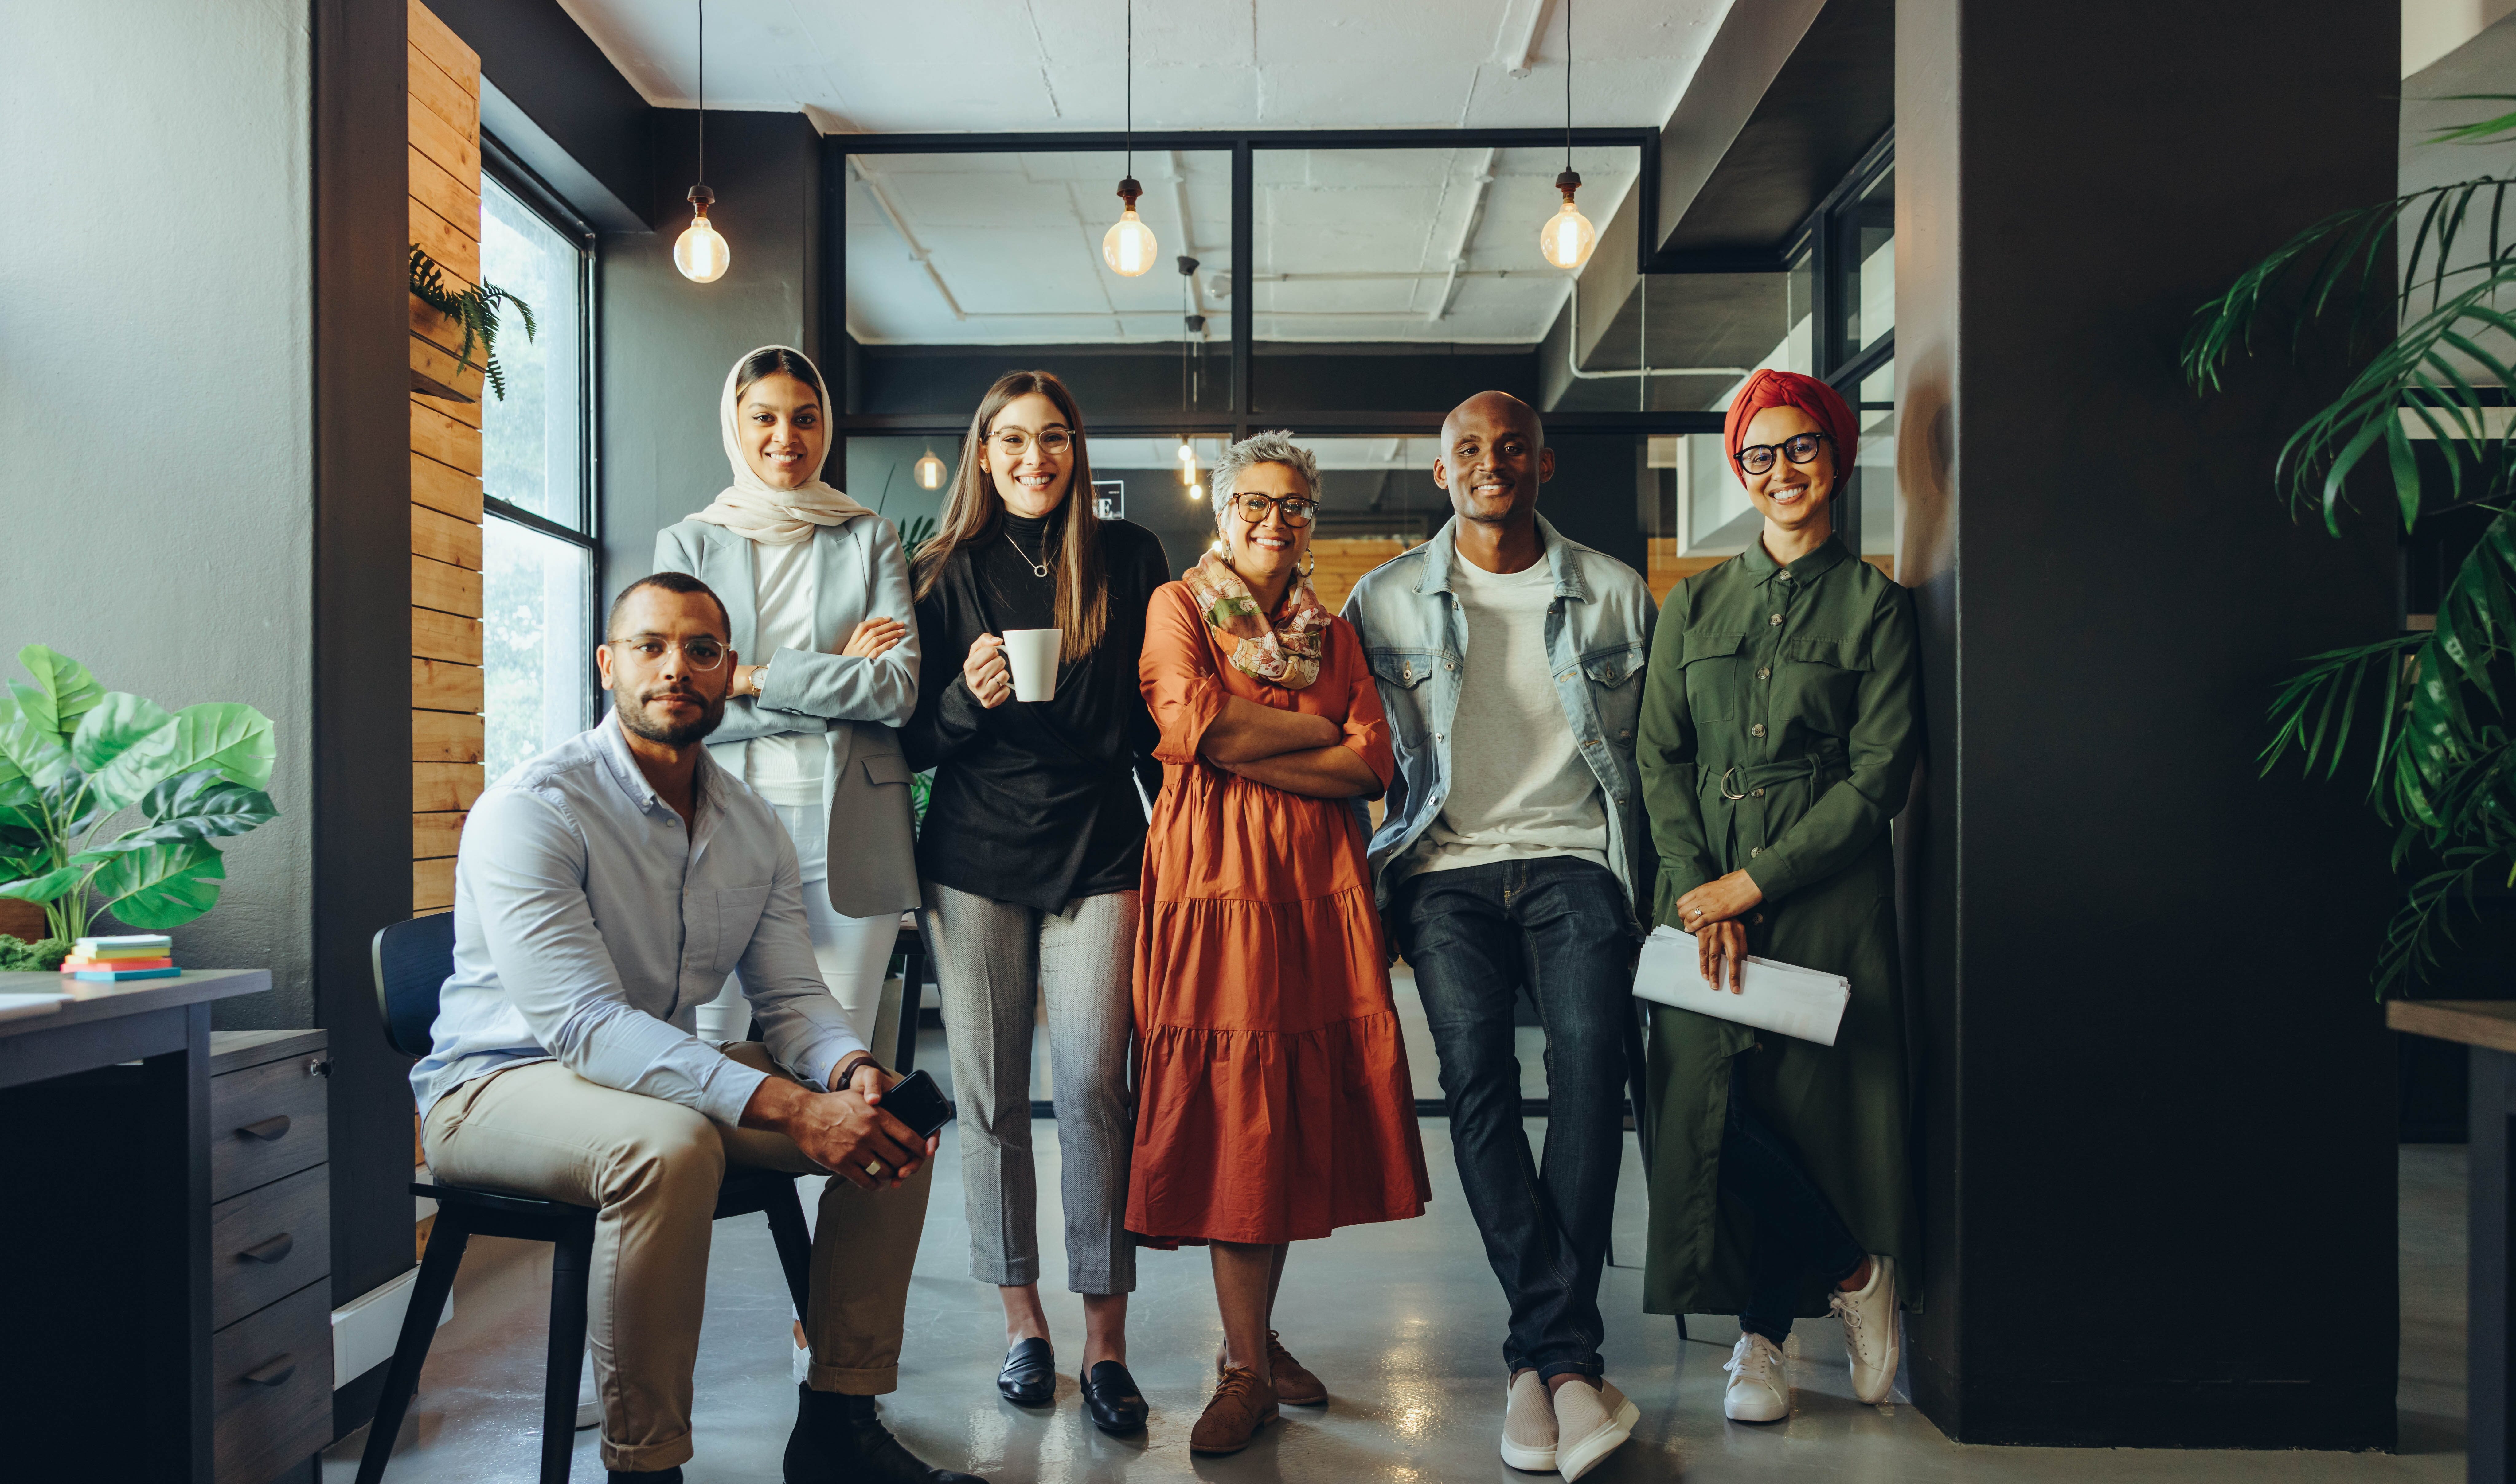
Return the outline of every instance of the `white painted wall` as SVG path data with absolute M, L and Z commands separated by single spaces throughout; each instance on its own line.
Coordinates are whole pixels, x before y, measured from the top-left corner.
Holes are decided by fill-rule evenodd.
M 271 790 L 284 817 L 231 845 L 221 906 L 175 935 L 179 960 L 191 967 L 270 967 L 276 993 L 223 1006 L 222 1026 L 311 1024 L 312 712 L 311 49 L 304 0 L 235 0 L 214 5 L 85 0 L 80 4 L 0 6 L 0 53 L 11 60 L 0 114 L 16 226 L 0 236 L 0 674 L 21 679 L 13 655 L 27 642 L 46 642 L 86 662 L 107 688 L 134 691 L 171 707 L 211 699 L 249 702 L 275 720 L 279 759 Z
M 2401 75 L 2407 79 L 2442 59 L 2516 9 L 2516 0 L 2401 0 Z

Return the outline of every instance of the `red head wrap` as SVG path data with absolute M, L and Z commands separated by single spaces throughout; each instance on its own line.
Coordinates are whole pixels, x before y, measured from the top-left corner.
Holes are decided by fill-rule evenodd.
M 1813 418 L 1831 442 L 1838 480 L 1849 470 L 1857 448 L 1857 425 L 1851 409 L 1834 388 L 1818 379 L 1785 371 L 1765 369 L 1754 372 L 1734 399 L 1728 411 L 1724 433 L 1733 474 L 1746 482 L 1736 457 L 1746 441 L 1747 427 L 1759 411 L 1782 404 L 1797 407 Z

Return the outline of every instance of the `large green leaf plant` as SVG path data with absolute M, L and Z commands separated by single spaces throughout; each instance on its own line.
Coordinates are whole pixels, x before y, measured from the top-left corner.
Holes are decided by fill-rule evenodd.
M 2306 669 L 2276 692 L 2263 771 L 2295 755 L 2310 774 L 2336 777 L 2348 755 L 2364 760 L 2371 806 L 2397 831 L 2393 861 L 2409 887 L 2377 956 L 2378 991 L 2408 989 L 2438 964 L 2453 933 L 2450 907 L 2467 905 L 2484 880 L 2516 886 L 2516 425 L 2509 407 L 2516 372 L 2516 223 L 2505 216 L 2516 178 L 2484 176 L 2335 214 L 2300 232 L 2200 310 L 2183 346 L 2183 371 L 2198 392 L 2216 392 L 2228 363 L 2265 321 L 2285 323 L 2293 352 L 2317 321 L 2331 318 L 2362 339 L 2384 338 L 2346 388 L 2286 439 L 2274 477 L 2295 512 L 2316 511 L 2337 535 L 2350 475 L 2365 467 L 2387 475 L 2406 531 L 2453 511 L 2486 512 L 2487 524 L 2441 596 L 2433 628 L 2309 657 Z M 2429 144 L 2477 143 L 2516 137 L 2516 112 L 2436 132 Z M 2516 96 L 2468 95 L 2504 105 Z
M 34 682 L 12 680 L 0 702 L 0 895 L 43 904 L 52 938 L 75 939 L 105 911 L 136 929 L 164 929 L 192 921 L 216 905 L 225 867 L 213 839 L 242 835 L 278 814 L 266 792 L 275 755 L 271 720 L 246 704 L 204 703 L 170 712 L 138 695 L 105 691 L 81 664 L 43 645 L 29 645 L 18 657 Z M 137 808 L 141 822 L 107 838 L 106 829 Z

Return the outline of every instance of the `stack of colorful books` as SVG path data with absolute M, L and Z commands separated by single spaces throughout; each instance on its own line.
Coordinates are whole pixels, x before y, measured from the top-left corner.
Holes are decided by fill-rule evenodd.
M 181 971 L 171 959 L 171 937 L 161 934 L 132 934 L 126 935 L 81 937 L 76 940 L 72 953 L 63 961 L 62 971 L 80 980 L 115 982 L 178 975 Z

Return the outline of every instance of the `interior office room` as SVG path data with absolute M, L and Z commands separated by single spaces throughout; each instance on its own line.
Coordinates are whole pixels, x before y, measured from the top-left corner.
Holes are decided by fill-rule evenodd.
M 2501 289 L 2516 276 L 2516 7 L 2507 0 L 90 0 L 0 3 L 0 134 L 21 227 L 0 246 L 0 1478 L 265 1483 L 623 1479 L 2516 1481 L 2516 987 L 2506 697 L 2516 683 L 2516 469 Z M 1321 640 L 1363 699 L 1388 698 L 1378 772 L 1297 800 L 1361 905 L 1266 952 L 1336 960 L 1388 1025 L 1377 1128 L 1333 1120 L 1269 1188 L 1300 1206 L 1381 1139 L 1396 1206 L 1331 1238 L 1145 1227 L 1148 1161 L 1199 1161 L 1148 1108 L 1238 1083 L 1230 1033 L 1153 1022 L 1163 851 L 1194 787 L 1268 788 L 1157 715 L 1099 773 L 1126 879 L 1027 909 L 1046 944 L 1080 901 L 1133 902 L 1100 979 L 1113 1131 L 1069 1059 L 1063 966 L 947 925 L 953 871 L 1030 871 L 919 738 L 942 692 L 1017 719 L 1083 663 L 989 680 L 983 644 L 944 653 L 954 559 L 1048 574 L 1017 534 L 1125 536 L 1237 698 Z M 1642 985 L 1700 973 L 1673 808 L 1749 807 L 1786 776 L 1854 783 L 1819 756 L 1690 795 L 1708 677 L 1780 643 L 1909 709 L 1867 829 L 1871 969 L 1807 962 L 1859 1014 L 1869 973 L 1904 1216 L 1840 1280 L 1811 1265 L 1794 1327 L 1674 1283 L 1685 1242 L 1736 1257 L 1765 1228 L 1757 1196 L 1671 1170 L 1691 1112 L 1728 1170 L 1747 1074 L 1699 1071 L 1687 1025 L 1766 1051 L 1787 1034 Z M 638 1079 L 574 1041 L 438 1084 L 463 1035 L 579 1023 L 521 992 L 501 904 L 521 804 L 574 777 L 676 851 L 558 886 L 627 981 L 691 982 L 709 913 L 746 891 L 791 969 L 806 938 L 781 904 L 883 850 L 887 828 L 825 801 L 765 898 L 693 843 L 789 816 L 730 778 L 725 750 L 637 729 L 651 672 L 769 715 L 759 591 L 634 588 L 677 533 L 765 507 L 891 562 L 936 561 L 915 717 L 829 721 L 920 868 L 877 910 L 861 1027 L 821 967 L 786 1006 L 678 992 L 607 1010 L 659 1059 Z M 1634 843 L 1635 880 L 1586 856 L 1631 930 L 1530 948 L 1501 970 L 1472 1124 L 1455 1002 L 1430 937 L 1375 911 L 1365 845 L 1442 803 L 1452 740 L 1409 711 L 1472 652 L 1390 638 L 1450 590 L 1415 575 L 1537 541 L 1556 585 L 1529 673 L 1578 719 L 1613 719 L 1595 790 Z M 667 1109 L 711 1151 L 670 1283 L 625 1265 L 635 1202 L 665 1199 L 605 1164 L 593 1195 L 466 1171 L 458 1136 L 529 1070 Z M 872 1185 L 758 1163 L 771 1097 L 933 1086 L 959 1115 Z M 1595 1252 L 1597 1334 L 1541 1366 L 1512 1199 Z M 1782 584 L 1866 594 L 1900 639 L 1795 644 Z M 1572 1057 L 1563 962 L 1614 961 L 1607 1051 Z M 854 1370 L 825 1338 L 836 1288 L 881 1283 L 888 1348 Z M 1026 526 L 1013 495 L 1068 435 L 1091 487 Z M 1608 1110 L 1579 1216 L 1548 1167 L 1579 1107 Z M 1483 516 L 1462 460 L 1521 458 L 1551 477 Z M 1132 1298 L 1074 1290 L 1088 1230 L 1125 1249 Z M 1575 640 L 1561 614 L 1633 594 L 1626 637 Z M 762 1090 L 728 1104 L 655 1069 L 702 1059 Z M 1734 909 L 1754 965 L 1803 962 L 1755 935 L 1786 893 Z M 1210 956 L 1198 971 L 1275 994 L 1274 971 Z M 778 1048 L 821 1026 L 834 1062 L 787 1066 Z M 1784 515 L 1801 467 L 1823 468 L 1824 509 Z

